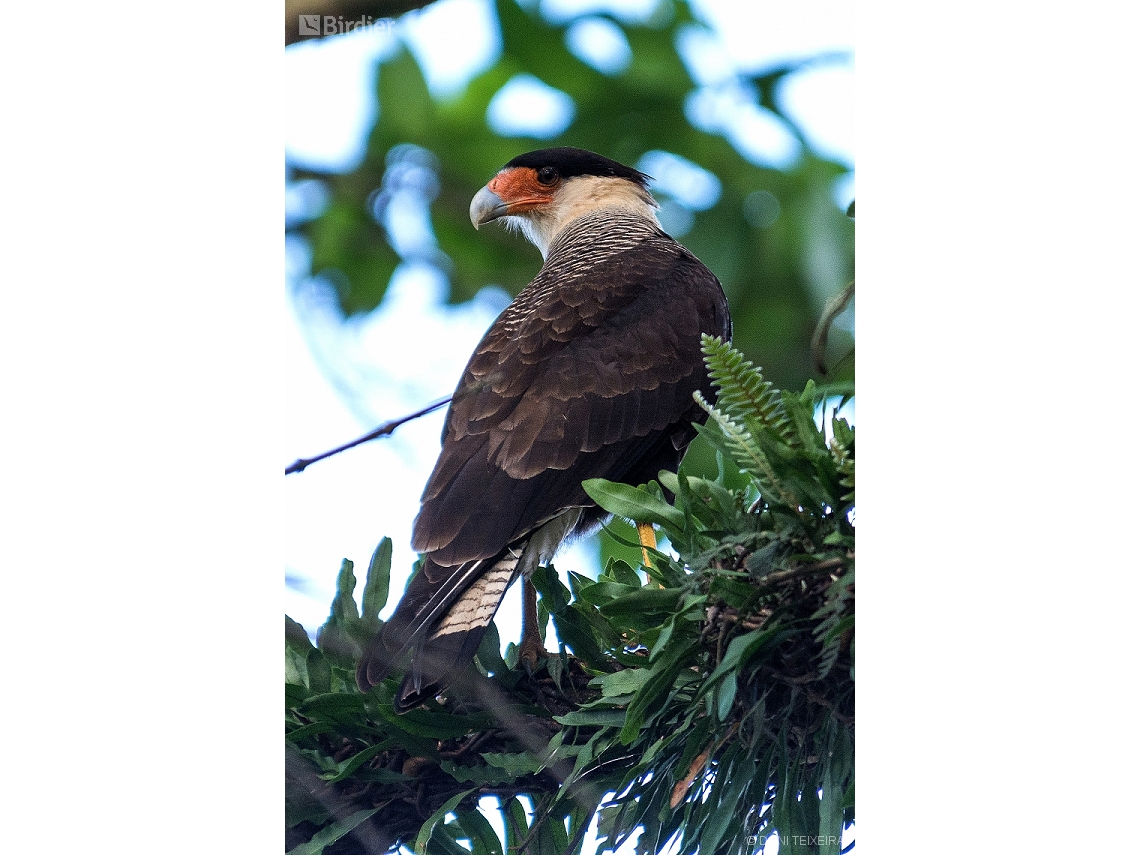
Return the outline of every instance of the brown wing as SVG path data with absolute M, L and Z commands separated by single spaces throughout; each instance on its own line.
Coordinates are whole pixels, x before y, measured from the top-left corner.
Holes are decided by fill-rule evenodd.
M 441 454 L 424 492 L 413 535 L 413 548 L 431 555 L 439 573 L 445 567 L 492 556 L 565 508 L 592 505 L 581 486 L 583 480 L 600 477 L 621 482 L 651 478 L 661 465 L 675 465 L 693 433 L 689 424 L 704 415 L 691 398 L 697 388 L 711 396 L 700 350 L 700 333 L 729 336 L 728 307 L 714 275 L 671 238 L 656 230 L 633 248 L 607 255 L 569 241 L 553 249 L 540 275 L 495 322 L 470 359 L 447 416 Z M 590 265 L 581 259 L 604 257 Z

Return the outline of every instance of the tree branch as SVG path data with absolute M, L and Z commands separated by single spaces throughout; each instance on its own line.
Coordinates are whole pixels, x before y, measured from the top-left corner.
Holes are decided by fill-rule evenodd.
M 369 433 L 355 440 L 311 458 L 298 459 L 285 470 L 285 475 L 302 472 L 309 465 L 366 442 L 392 434 L 396 428 L 405 423 L 431 413 L 450 402 L 451 396 L 439 400 L 416 412 L 385 423 Z
M 855 289 L 855 283 L 853 279 L 838 293 L 829 300 L 819 321 L 812 337 L 811 348 L 815 364 L 820 373 L 826 375 L 827 369 L 825 358 L 825 352 L 830 328 L 835 319 L 843 312 L 854 295 Z

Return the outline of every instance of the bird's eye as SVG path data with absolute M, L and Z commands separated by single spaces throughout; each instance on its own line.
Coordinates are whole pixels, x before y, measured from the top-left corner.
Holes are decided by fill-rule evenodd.
M 538 170 L 537 175 L 537 179 L 540 184 L 548 186 L 553 184 L 558 180 L 559 176 L 557 169 L 551 166 L 546 166 Z

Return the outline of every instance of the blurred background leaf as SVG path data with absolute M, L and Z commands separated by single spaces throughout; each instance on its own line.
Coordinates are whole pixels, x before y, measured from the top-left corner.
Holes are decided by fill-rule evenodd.
M 292 165 L 289 181 L 320 180 L 326 191 L 326 204 L 317 216 L 290 225 L 311 246 L 311 270 L 332 287 L 345 317 L 370 312 L 380 304 L 398 264 L 429 264 L 446 276 L 448 302 L 465 303 L 490 284 L 515 294 L 534 276 L 541 262 L 533 247 L 500 229 L 473 230 L 467 214 L 470 198 L 505 162 L 523 151 L 554 145 L 586 147 L 651 173 L 664 227 L 703 260 L 721 280 L 732 306 L 735 344 L 780 387 L 800 387 L 814 372 L 810 349 L 813 328 L 826 301 L 853 278 L 853 224 L 843 213 L 852 199 L 835 197 L 836 180 L 848 175 L 852 167 L 814 149 L 803 132 L 781 107 L 781 85 L 812 65 L 848 62 L 849 56 L 831 53 L 744 72 L 710 74 L 699 59 L 713 37 L 687 3 L 662 0 L 643 21 L 612 14 L 543 15 L 544 4 L 497 0 L 492 4 L 500 48 L 495 60 L 457 92 L 432 92 L 421 64 L 403 42 L 379 65 L 376 76 L 377 115 L 361 164 L 338 174 Z M 337 14 L 379 19 L 412 4 L 346 3 Z M 828 351 L 831 365 L 852 350 L 850 323 L 832 328 Z M 844 359 L 829 379 L 852 379 L 853 359 Z M 729 114 L 752 116 L 752 124 L 729 126 Z M 425 214 L 422 228 L 408 227 L 418 210 Z

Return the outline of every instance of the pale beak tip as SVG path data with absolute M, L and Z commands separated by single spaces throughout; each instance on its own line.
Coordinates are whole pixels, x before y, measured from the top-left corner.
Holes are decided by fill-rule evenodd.
M 483 187 L 472 199 L 469 211 L 471 222 L 477 231 L 481 225 L 508 214 L 508 206 L 501 198 L 487 187 Z

